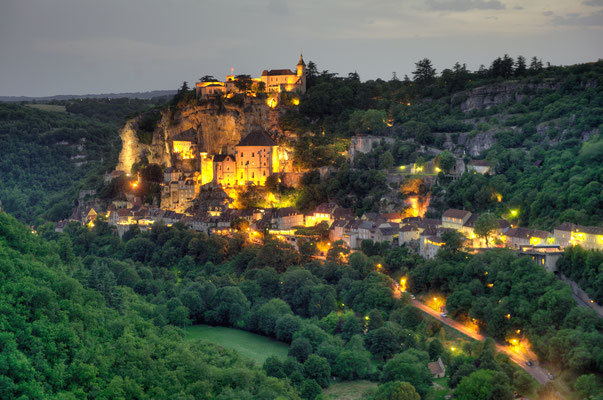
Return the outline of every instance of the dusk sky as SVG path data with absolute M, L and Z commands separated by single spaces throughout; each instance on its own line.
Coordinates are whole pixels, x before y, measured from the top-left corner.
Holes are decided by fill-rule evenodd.
M 175 89 L 185 80 L 192 84 L 206 73 L 222 79 L 233 67 L 235 73 L 258 76 L 263 69 L 294 68 L 302 50 L 306 61 L 314 61 L 320 70 L 326 69 L 343 75 L 357 70 L 362 80 L 378 78 L 390 79 L 394 70 L 400 78 L 411 73 L 417 60 L 426 57 L 432 59 L 438 72 L 460 60 L 473 70 L 506 52 L 514 57 L 521 54 L 529 58 L 535 55 L 556 65 L 563 65 L 595 61 L 603 54 L 603 0 L 256 0 L 252 1 L 240 0 L 0 0 L 0 95 L 44 96 L 48 95 L 146 91 L 158 89 Z

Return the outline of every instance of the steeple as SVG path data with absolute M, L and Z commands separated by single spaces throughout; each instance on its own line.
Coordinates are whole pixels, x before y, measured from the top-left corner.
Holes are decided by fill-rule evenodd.
M 300 57 L 299 61 L 297 65 L 300 66 L 304 66 L 304 68 L 306 64 L 305 63 L 303 59 L 303 57 L 302 53 L 300 53 Z

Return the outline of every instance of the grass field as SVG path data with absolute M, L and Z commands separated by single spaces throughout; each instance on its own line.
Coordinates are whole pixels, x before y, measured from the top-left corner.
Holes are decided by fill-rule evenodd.
M 195 325 L 185 329 L 189 339 L 202 339 L 236 351 L 245 357 L 255 361 L 258 365 L 262 365 L 266 358 L 273 355 L 285 359 L 288 353 L 288 345 L 262 336 L 236 329 L 223 327 L 216 327 L 205 325 Z
M 29 107 L 34 108 L 45 111 L 60 112 L 66 112 L 66 110 L 65 106 L 61 105 L 43 104 L 28 104 L 25 106 Z
M 369 390 L 376 390 L 378 383 L 362 380 L 357 381 L 333 383 L 327 388 L 322 391 L 326 400 L 360 400 L 365 392 Z

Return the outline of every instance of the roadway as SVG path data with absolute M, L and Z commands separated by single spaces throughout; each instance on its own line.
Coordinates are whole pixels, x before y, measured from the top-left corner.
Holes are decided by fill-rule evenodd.
M 548 372 L 538 364 L 536 356 L 532 354 L 515 350 L 512 346 L 500 344 L 496 343 L 496 350 L 507 354 L 511 360 L 537 380 L 540 384 L 544 384 L 549 381 Z M 433 317 L 442 323 L 476 340 L 485 341 L 486 337 L 483 335 L 457 321 L 441 316 L 440 313 L 415 299 L 410 304 Z M 525 364 L 529 359 L 535 364 L 531 367 Z

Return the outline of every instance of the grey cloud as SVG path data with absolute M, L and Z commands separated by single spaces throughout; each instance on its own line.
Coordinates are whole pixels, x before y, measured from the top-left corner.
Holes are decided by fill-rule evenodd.
M 574 13 L 570 13 L 565 16 L 554 16 L 551 21 L 553 25 L 564 26 L 603 26 L 603 10 L 600 10 L 589 15 L 579 15 Z
M 517 5 L 513 7 L 513 9 L 518 10 L 523 10 L 524 8 L 524 7 Z
M 555 14 L 551 11 L 546 11 L 541 14 L 544 16 L 551 16 Z
M 438 11 L 466 11 L 474 9 L 487 10 L 498 10 L 505 9 L 505 5 L 498 0 L 427 0 L 426 4 L 431 10 Z
M 586 0 L 582 2 L 584 5 L 598 7 L 603 7 L 603 0 Z
M 288 5 L 287 0 L 271 0 L 268 5 L 268 10 L 273 13 L 280 16 L 286 16 L 291 15 L 291 10 L 289 6 Z

